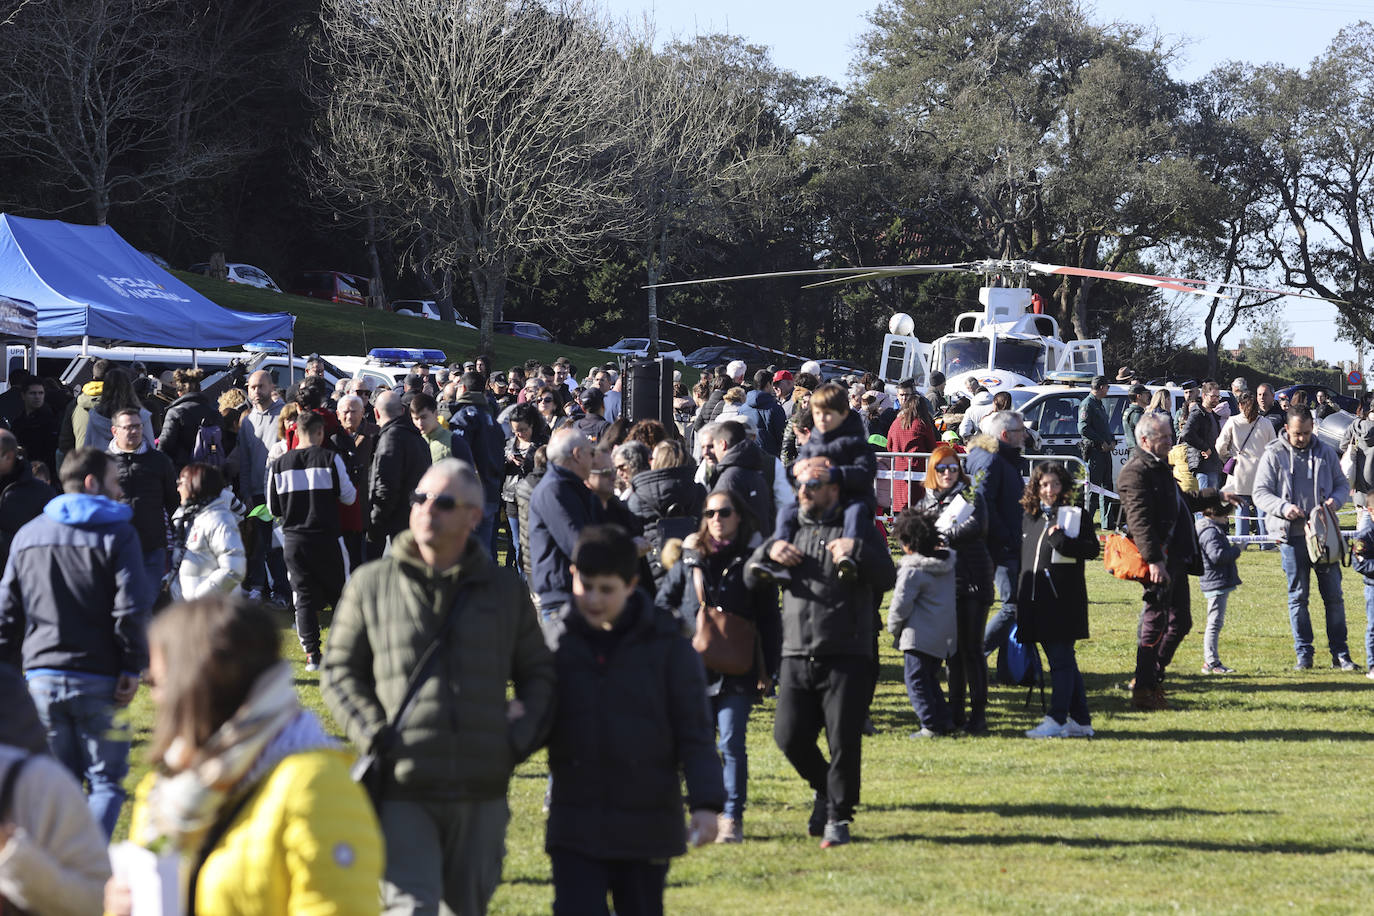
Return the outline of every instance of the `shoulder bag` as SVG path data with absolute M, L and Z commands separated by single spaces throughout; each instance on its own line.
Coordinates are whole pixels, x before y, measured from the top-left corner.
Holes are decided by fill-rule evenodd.
M 706 602 L 703 571 L 698 566 L 691 571 L 699 603 L 696 621 L 696 631 L 692 640 L 693 648 L 700 654 L 703 664 L 709 670 L 724 675 L 747 675 L 754 665 L 756 632 L 753 622 L 740 615 L 730 613 L 718 606 L 710 605 Z
M 1255 421 L 1251 423 L 1250 429 L 1237 452 L 1224 463 L 1222 469 L 1224 475 L 1231 476 L 1234 472 L 1239 454 L 1243 453 L 1245 448 L 1257 425 L 1263 418 L 1257 416 Z
M 412 711 L 420 688 L 429 676 L 439 649 L 444 642 L 467 590 L 460 588 L 452 606 L 432 640 L 421 655 L 409 677 L 400 707 L 392 720 L 382 727 L 369 748 L 357 758 L 350 771 L 351 778 L 365 789 L 376 809 L 380 804 L 385 775 L 384 756 L 396 739 Z
M 1124 580 L 1142 582 L 1148 581 L 1149 569 L 1133 540 L 1123 535 L 1113 532 L 1106 535 L 1103 557 L 1106 570 L 1115 577 Z

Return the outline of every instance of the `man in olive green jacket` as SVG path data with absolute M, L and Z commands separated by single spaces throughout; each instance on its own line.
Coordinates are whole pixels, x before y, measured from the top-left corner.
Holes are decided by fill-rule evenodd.
M 438 913 L 483 913 L 500 879 L 508 811 L 506 796 L 512 769 L 545 742 L 552 715 L 556 671 L 528 594 L 513 571 L 499 568 L 472 533 L 483 517 L 483 488 L 470 464 L 448 458 L 428 469 L 411 498 L 410 528 L 396 537 L 390 555 L 361 567 L 349 581 L 340 600 L 325 652 L 322 689 L 327 707 L 360 751 L 378 750 L 386 772 L 379 814 L 387 848 L 382 900 L 387 914 Z M 385 726 L 399 711 L 410 674 L 450 613 L 455 616 L 403 728 L 393 742 L 377 741 Z M 507 685 L 514 682 L 515 699 L 507 701 Z

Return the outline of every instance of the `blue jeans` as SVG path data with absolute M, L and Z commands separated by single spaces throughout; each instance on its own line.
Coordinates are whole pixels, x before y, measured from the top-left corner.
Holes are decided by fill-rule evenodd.
M 1366 658 L 1366 669 L 1374 669 L 1374 586 L 1366 584 L 1364 589 L 1367 623 L 1365 638 Z
M 505 512 L 510 541 L 510 548 L 506 565 L 512 567 L 519 573 L 523 581 L 524 575 L 520 550 L 519 535 L 518 506 L 513 502 L 504 502 Z
M 718 733 L 717 747 L 721 755 L 726 798 L 723 816 L 734 819 L 737 823 L 741 820 L 747 801 L 748 759 L 746 744 L 747 726 L 753 703 L 752 698 L 745 694 L 734 693 L 728 694 L 723 693 L 710 698 Z
M 1237 527 L 1236 533 L 1241 536 L 1265 534 L 1264 526 L 1261 520 L 1257 519 L 1253 520 L 1246 516 L 1257 516 L 1258 512 L 1252 498 L 1247 495 L 1241 495 L 1242 504 L 1238 509 L 1236 523 Z
M 1220 475 L 1214 472 L 1208 472 L 1196 471 L 1195 475 L 1198 483 L 1199 489 L 1215 488 L 1220 486 Z
M 1091 725 L 1091 719 L 1086 700 L 1085 684 L 1077 665 L 1074 642 L 1042 642 L 1049 667 L 1052 691 L 1048 715 L 1061 725 L 1070 717 L 1080 725 Z
M 1010 630 L 1016 619 L 1017 608 L 1015 591 L 1019 577 L 1019 558 L 1004 564 L 997 564 L 994 570 L 994 585 L 999 605 L 997 611 L 989 621 L 984 633 L 983 650 L 985 656 L 1005 646 Z
M 167 560 L 167 552 L 165 547 L 157 547 L 143 553 L 143 594 L 144 600 L 141 606 L 146 610 L 152 608 L 161 590 L 163 576 L 166 570 Z
M 942 660 L 928 654 L 908 649 L 904 654 L 904 679 L 909 698 L 920 725 L 937 733 L 947 733 L 953 729 L 952 713 L 939 684 L 939 676 Z
M 484 503 L 483 518 L 477 527 L 474 535 L 479 543 L 487 547 L 490 556 L 494 559 L 496 555 L 496 520 L 500 504 L 499 499 L 487 499 Z
M 1288 605 L 1296 655 L 1299 661 L 1311 661 L 1314 653 L 1312 625 L 1308 606 L 1310 594 L 1310 573 L 1315 574 L 1325 613 L 1326 631 L 1329 648 L 1333 661 L 1348 654 L 1346 617 L 1341 585 L 1341 568 L 1339 564 L 1313 565 L 1310 560 L 1305 545 L 1280 544 L 1281 564 L 1288 581 Z
M 108 839 L 113 834 L 125 796 L 123 781 L 127 774 L 130 740 L 114 733 L 114 697 L 115 679 L 87 674 L 32 675 L 28 680 L 28 688 L 47 736 L 48 744 L 54 756 L 79 780 L 89 784 L 89 808 Z

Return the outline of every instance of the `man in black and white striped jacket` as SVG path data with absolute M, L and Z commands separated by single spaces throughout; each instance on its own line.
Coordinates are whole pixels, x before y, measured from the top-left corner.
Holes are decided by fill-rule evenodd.
M 307 660 L 306 670 L 317 671 L 321 658 L 319 626 L 319 612 L 339 599 L 347 572 L 338 505 L 352 505 L 358 495 L 339 454 L 322 446 L 326 426 L 321 415 L 306 411 L 297 418 L 297 446 L 274 460 L 269 472 L 269 510 L 282 521 L 284 557 L 295 600 L 297 633 Z

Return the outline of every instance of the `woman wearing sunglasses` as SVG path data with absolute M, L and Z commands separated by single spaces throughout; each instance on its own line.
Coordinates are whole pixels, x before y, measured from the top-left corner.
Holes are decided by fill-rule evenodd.
M 934 447 L 928 462 L 921 508 L 939 514 L 937 525 L 946 545 L 955 549 L 957 645 L 954 655 L 949 658 L 949 701 L 954 725 L 973 735 L 987 734 L 986 712 L 988 687 L 987 665 L 983 652 L 983 635 L 989 610 L 994 597 L 993 582 L 994 568 L 986 545 L 987 511 L 983 496 L 972 488 L 955 449 L 946 442 Z M 967 718 L 964 703 L 967 692 L 969 707 Z
M 748 762 L 746 736 L 750 710 L 776 677 L 781 647 L 781 624 L 776 592 L 771 586 L 751 591 L 744 584 L 744 563 L 762 541 L 743 505 L 728 491 L 716 491 L 707 497 L 698 531 L 686 539 L 681 560 L 671 569 L 658 593 L 657 604 L 680 614 L 686 628 L 695 629 L 699 609 L 704 605 L 744 617 L 754 624 L 755 665 L 746 675 L 724 675 L 707 669 L 707 690 L 717 728 L 727 800 L 718 826 L 717 843 L 737 843 L 743 840 L 743 814 L 747 799 Z
M 534 403 L 550 434 L 571 422 L 569 416 L 560 410 L 557 397 L 552 389 L 546 386 L 538 391 L 534 398 Z

